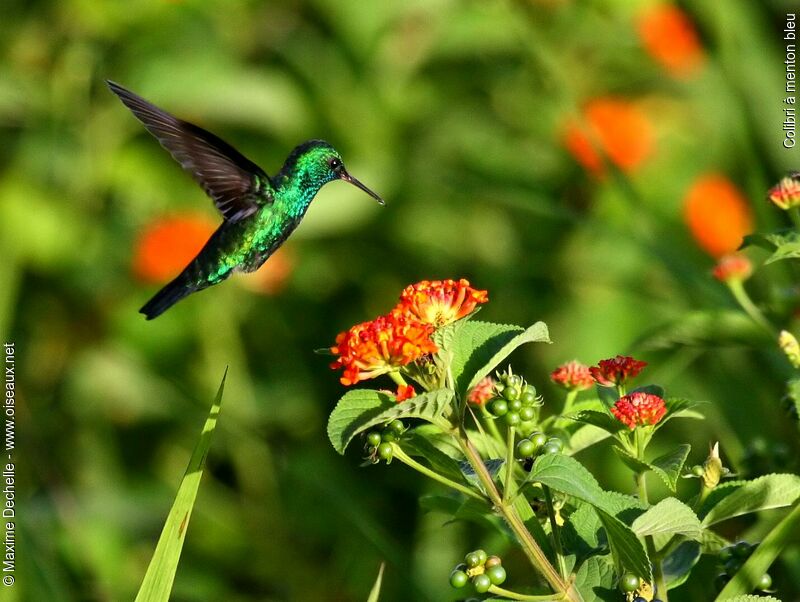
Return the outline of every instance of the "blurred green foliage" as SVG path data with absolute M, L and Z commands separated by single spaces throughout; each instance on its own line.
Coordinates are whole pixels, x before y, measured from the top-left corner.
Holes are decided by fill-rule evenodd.
M 455 560 L 477 544 L 502 555 L 508 545 L 494 533 L 423 511 L 417 497 L 438 488 L 399 466 L 360 469 L 356 452 L 341 459 L 325 438 L 325 418 L 342 391 L 326 357 L 313 354 L 349 326 L 390 309 L 403 285 L 425 278 L 465 277 L 491 293 L 486 319 L 511 323 L 548 322 L 555 345 L 515 357 L 515 365 L 553 401 L 546 374 L 558 363 L 576 357 L 588 363 L 629 350 L 651 362 L 648 378 L 666 385 L 670 394 L 710 400 L 708 422 L 687 432 L 678 423 L 664 430 L 671 442 L 690 440 L 696 463 L 716 438 L 735 468 L 754 439 L 790 446 L 789 464 L 797 457 L 797 429 L 779 409 L 788 368 L 773 345 L 736 314 L 720 329 L 704 321 L 684 327 L 689 312 L 738 311 L 723 286 L 708 277 L 713 261 L 694 244 L 681 218 L 684 191 L 702 172 L 724 172 L 749 196 L 761 230 L 776 227 L 783 216 L 762 201 L 766 188 L 798 160 L 782 147 L 783 21 L 789 2 L 685 3 L 708 53 L 700 74 L 685 80 L 672 79 L 645 53 L 636 34 L 635 17 L 649 2 L 386 0 L 370 3 L 348 0 L 208 2 L 191 0 L 21 2 L 9 0 L 0 27 L 0 241 L 0 333 L 17 343 L 21 491 L 18 587 L 3 592 L 21 600 L 126 600 L 138 588 L 213 391 L 229 365 L 226 401 L 175 584 L 174 600 L 365 600 L 381 562 L 387 561 L 382 600 L 454 600 L 446 578 Z M 289 244 L 297 260 L 284 291 L 270 297 L 255 294 L 232 281 L 191 297 L 151 324 L 135 312 L 156 290 L 135 280 L 130 268 L 137 232 L 162 215 L 201 210 L 214 217 L 213 205 L 103 85 L 106 77 L 119 82 L 177 115 L 211 129 L 273 174 L 294 144 L 311 137 L 326 138 L 340 150 L 350 171 L 389 201 L 385 209 L 343 183 L 324 188 Z M 562 147 L 563 125 L 585 101 L 608 94 L 641 100 L 657 132 L 654 154 L 630 179 L 590 177 Z M 792 328 L 797 267 L 781 262 L 759 270 L 751 289 L 783 327 Z M 795 546 L 771 572 L 785 600 L 800 595 L 800 550 Z M 602 444 L 582 457 L 609 486 L 632 487 Z M 703 561 L 679 600 L 708 600 L 714 560 Z M 769 525 L 737 523 L 730 530 L 756 541 Z M 510 584 L 525 564 L 513 555 L 506 560 Z

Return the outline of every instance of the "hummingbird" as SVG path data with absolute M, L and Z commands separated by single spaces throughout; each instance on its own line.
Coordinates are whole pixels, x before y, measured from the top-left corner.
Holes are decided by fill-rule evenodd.
M 278 173 L 272 177 L 219 137 L 191 123 L 177 118 L 116 83 L 107 81 L 109 87 L 144 126 L 206 192 L 222 215 L 223 221 L 198 254 L 177 277 L 155 294 L 139 311 L 149 320 L 156 318 L 177 302 L 191 294 L 221 282 L 236 272 L 252 272 L 259 268 L 285 241 L 298 226 L 318 191 L 328 182 L 342 180 L 357 187 L 384 205 L 382 198 L 348 173 L 340 155 L 330 144 L 322 140 L 309 140 L 298 145 L 290 153 Z

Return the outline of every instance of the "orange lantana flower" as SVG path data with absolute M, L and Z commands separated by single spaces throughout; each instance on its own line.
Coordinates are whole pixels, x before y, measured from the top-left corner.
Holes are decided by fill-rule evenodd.
M 589 367 L 575 360 L 572 360 L 557 367 L 550 375 L 551 380 L 565 389 L 569 391 L 578 391 L 585 390 L 593 386 L 595 381 L 590 371 Z
M 768 191 L 768 199 L 781 209 L 786 210 L 800 205 L 800 172 L 795 172 L 785 177 Z
M 139 235 L 135 243 L 132 268 L 135 275 L 144 282 L 158 284 L 171 280 L 197 255 L 216 228 L 215 222 L 204 216 L 191 214 L 157 219 L 146 226 Z
M 400 302 L 395 311 L 408 313 L 424 323 L 437 327 L 451 323 L 471 313 L 477 305 L 488 301 L 487 291 L 472 288 L 466 278 L 456 281 L 450 279 L 441 281 L 429 281 L 425 280 L 409 286 L 401 293 Z
M 391 372 L 414 361 L 427 354 L 434 353 L 439 350 L 431 338 L 433 325 L 423 324 L 411 316 L 394 310 L 389 314 L 355 326 L 337 336 L 336 345 L 331 348 L 332 353 L 339 356 L 330 366 L 334 369 L 343 368 L 344 372 L 340 380 L 345 385 L 352 385 L 358 382 Z
M 654 133 L 650 120 L 636 104 L 628 100 L 620 98 L 598 98 L 588 103 L 583 112 L 584 124 L 575 121 L 568 124 L 564 137 L 564 145 L 580 164 L 597 175 L 601 175 L 605 172 L 601 151 L 609 161 L 624 171 L 633 172 L 652 154 L 654 146 Z
M 679 7 L 669 4 L 660 4 L 648 8 L 639 16 L 637 26 L 639 36 L 645 49 L 650 56 L 672 74 L 678 77 L 685 77 L 695 72 L 702 62 L 704 55 L 697 33 L 691 20 Z
M 744 236 L 752 231 L 752 217 L 749 205 L 738 189 L 724 176 L 717 174 L 707 174 L 696 180 L 687 193 L 684 203 L 684 214 L 686 223 L 699 246 L 714 257 L 720 257 L 733 252 L 739 247 Z
M 753 269 L 752 264 L 748 258 L 739 254 L 730 254 L 722 257 L 713 270 L 713 277 L 722 282 L 733 280 L 737 280 L 742 281 L 747 279 L 751 276 Z

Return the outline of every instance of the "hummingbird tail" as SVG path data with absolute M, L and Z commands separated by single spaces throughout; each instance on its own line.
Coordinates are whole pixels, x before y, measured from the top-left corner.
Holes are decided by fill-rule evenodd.
M 198 290 L 200 288 L 193 285 L 181 274 L 155 294 L 138 312 L 145 315 L 147 320 L 152 320 L 160 315 L 180 300 Z

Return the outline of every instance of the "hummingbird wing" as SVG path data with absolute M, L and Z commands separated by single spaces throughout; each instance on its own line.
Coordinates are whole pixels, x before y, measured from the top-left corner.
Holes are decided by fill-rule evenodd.
M 272 202 L 272 185 L 268 176 L 262 169 L 245 157 L 230 145 L 213 134 L 191 123 L 178 119 L 116 83 L 107 80 L 108 86 L 144 125 L 148 130 L 185 170 L 189 172 L 211 198 L 225 219 L 230 222 L 237 222 L 253 214 L 265 204 Z

